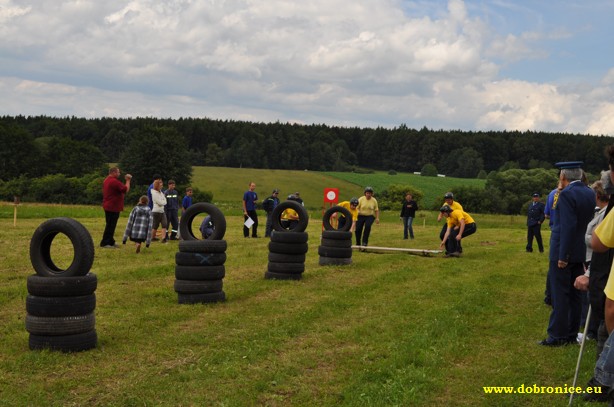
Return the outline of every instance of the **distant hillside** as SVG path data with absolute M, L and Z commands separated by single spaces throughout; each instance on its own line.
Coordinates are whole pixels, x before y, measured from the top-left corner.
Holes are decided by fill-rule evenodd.
M 395 175 L 389 175 L 385 172 L 376 172 L 372 174 L 362 174 L 339 172 L 325 172 L 282 170 L 273 170 L 242 168 L 206 167 L 196 166 L 192 178 L 192 185 L 200 189 L 213 192 L 214 202 L 223 203 L 235 203 L 239 208 L 243 194 L 247 189 L 249 182 L 254 181 L 257 185 L 256 191 L 261 200 L 270 195 L 274 188 L 279 188 L 281 192 L 279 196 L 285 199 L 289 194 L 299 191 L 307 206 L 311 208 L 321 208 L 323 201 L 323 188 L 339 188 L 341 200 L 346 200 L 353 196 L 361 196 L 365 185 L 371 185 L 377 193 L 391 184 L 405 184 L 413 186 L 424 193 L 423 206 L 427 207 L 439 200 L 448 189 L 453 191 L 455 186 L 468 186 L 484 187 L 486 180 L 452 178 L 426 177 L 405 173 L 399 173 Z
M 361 174 L 345 172 L 327 172 L 326 174 L 358 185 L 362 188 L 367 185 L 371 186 L 377 191 L 385 190 L 390 184 L 400 184 L 413 186 L 424 193 L 424 197 L 422 201 L 422 207 L 426 209 L 435 203 L 443 201 L 443 195 L 448 191 L 454 191 L 457 186 L 469 186 L 473 187 L 484 188 L 486 180 L 446 177 L 425 177 L 418 175 L 406 173 L 399 173 L 390 176 L 387 172 L 379 171 L 372 174 Z

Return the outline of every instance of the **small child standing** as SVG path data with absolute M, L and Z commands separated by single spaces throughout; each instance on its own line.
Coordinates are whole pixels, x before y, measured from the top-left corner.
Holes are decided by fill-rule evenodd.
M 144 195 L 140 197 L 138 204 L 134 207 L 129 216 L 123 238 L 123 244 L 126 244 L 128 238 L 136 243 L 136 253 L 139 253 L 143 242 L 146 242 L 146 247 L 150 246 L 152 234 L 153 218 L 151 210 L 148 205 L 149 201 L 148 197 Z

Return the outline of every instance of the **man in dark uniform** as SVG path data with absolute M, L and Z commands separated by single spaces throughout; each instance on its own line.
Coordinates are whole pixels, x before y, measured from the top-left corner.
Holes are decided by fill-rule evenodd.
M 536 238 L 540 254 L 544 251 L 541 233 L 541 225 L 545 219 L 545 205 L 540 200 L 540 195 L 537 193 L 533 193 L 532 198 L 533 202 L 530 203 L 528 207 L 527 220 L 527 225 L 528 229 L 527 236 L 527 241 L 526 252 L 533 252 L 533 238 Z
M 559 346 L 576 343 L 581 317 L 581 292 L 574 287 L 575 279 L 584 273 L 584 263 L 586 252 L 584 236 L 588 224 L 592 219 L 596 202 L 594 192 L 581 181 L 583 173 L 581 168 L 582 161 L 556 163 L 561 170 L 559 179 L 564 190 L 560 192 L 555 210 L 557 222 L 553 225 L 549 261 L 549 269 L 548 274 L 552 299 L 552 310 L 547 331 L 549 336 L 538 344 L 545 346 Z
M 275 208 L 280 202 L 278 197 L 279 193 L 279 189 L 274 189 L 271 196 L 268 197 L 263 201 L 262 206 L 266 213 L 267 218 L 266 222 L 265 237 L 270 237 L 272 229 L 272 213 Z
M 167 238 L 171 240 L 177 240 L 177 236 L 179 224 L 178 214 L 179 206 L 179 202 L 178 193 L 175 187 L 176 184 L 174 180 L 168 180 L 168 189 L 164 192 L 167 202 L 165 206 L 165 213 L 170 227 L 166 230 L 170 229 L 171 233 Z

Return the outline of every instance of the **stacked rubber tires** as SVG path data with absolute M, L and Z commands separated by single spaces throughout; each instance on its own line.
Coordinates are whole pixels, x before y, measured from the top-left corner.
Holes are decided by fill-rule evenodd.
M 227 243 L 223 238 L 226 230 L 226 221 L 224 216 L 218 208 L 209 203 L 196 203 L 188 208 L 182 216 L 179 227 L 182 239 L 179 243 L 179 251 L 176 255 L 175 278 L 174 288 L 178 295 L 178 304 L 210 303 L 224 301 L 226 297 L 223 287 L 223 280 L 225 276 L 225 267 Z M 203 213 L 208 214 L 214 227 L 212 235 L 204 241 L 200 239 L 192 232 L 192 224 L 196 216 Z
M 319 260 L 319 265 L 347 265 L 352 263 L 352 234 L 350 231 L 352 224 L 352 218 L 350 213 L 347 209 L 340 206 L 333 206 L 326 211 L 323 217 L 323 228 L 321 244 L 318 248 Z M 345 217 L 345 224 L 339 229 L 335 229 L 331 222 L 331 218 L 334 213 L 339 213 Z
M 265 273 L 265 279 L 293 280 L 300 280 L 305 270 L 305 260 L 308 249 L 308 233 L 305 231 L 308 224 L 308 215 L 306 210 L 300 203 L 293 201 L 286 201 L 277 205 L 272 214 L 272 227 L 271 240 L 269 243 L 269 250 L 267 270 Z M 283 212 L 288 209 L 292 210 L 297 213 L 299 220 L 290 226 L 285 225 L 281 217 Z
M 26 299 L 26 329 L 29 333 L 29 346 L 31 350 L 46 349 L 67 352 L 76 352 L 96 348 L 97 336 L 95 329 L 95 315 L 97 279 L 96 275 L 90 272 L 94 257 L 94 244 L 91 236 L 85 227 L 75 220 L 68 218 L 53 218 L 41 224 L 34 233 L 30 243 L 30 258 L 36 274 L 29 276 L 27 280 L 28 295 Z M 58 234 L 64 234 L 69 238 L 74 249 L 73 261 L 66 269 L 62 269 L 55 264 L 51 256 L 51 244 Z

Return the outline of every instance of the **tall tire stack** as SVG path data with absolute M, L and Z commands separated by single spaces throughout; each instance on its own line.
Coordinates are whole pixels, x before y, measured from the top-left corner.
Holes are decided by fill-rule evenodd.
M 225 275 L 225 267 L 227 243 L 223 238 L 226 230 L 226 220 L 221 211 L 211 203 L 196 203 L 188 208 L 181 217 L 179 229 L 182 239 L 179 243 L 179 250 L 176 254 L 176 258 L 174 290 L 178 293 L 178 304 L 211 303 L 225 301 L 226 297 L 223 288 L 223 279 Z M 192 224 L 196 216 L 204 212 L 209 215 L 214 228 L 212 235 L 204 241 L 193 234 Z
M 352 234 L 350 231 L 352 225 L 351 214 L 346 208 L 339 206 L 333 206 L 326 211 L 323 217 L 323 228 L 321 244 L 318 248 L 319 260 L 319 265 L 347 265 L 352 263 Z M 335 229 L 330 220 L 334 213 L 339 213 L 345 217 L 346 221 L 342 228 Z
M 265 279 L 292 280 L 301 280 L 305 268 L 305 260 L 308 249 L 308 233 L 305 231 L 307 227 L 309 218 L 306 210 L 302 205 L 295 201 L 286 201 L 279 204 L 272 212 L 272 227 L 271 240 L 269 243 L 269 252 L 267 270 L 264 275 Z M 282 222 L 281 215 L 287 209 L 293 209 L 298 215 L 299 219 L 296 225 L 290 228 L 285 227 Z
M 95 314 L 97 279 L 96 275 L 90 272 L 94 257 L 94 244 L 91 236 L 83 225 L 71 218 L 53 218 L 44 222 L 35 230 L 30 243 L 30 259 L 36 274 L 28 276 L 27 283 L 28 295 L 26 299 L 26 329 L 29 333 L 29 349 L 34 350 L 46 349 L 65 352 L 78 352 L 95 348 L 97 344 L 97 335 L 95 329 Z M 64 234 L 69 238 L 74 250 L 73 261 L 66 269 L 62 269 L 55 264 L 51 256 L 51 245 L 57 234 Z

